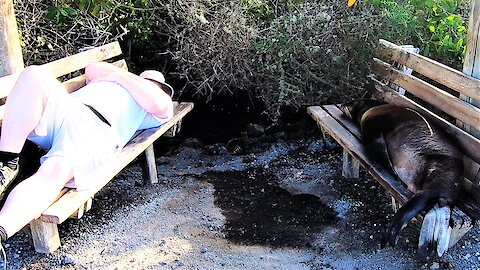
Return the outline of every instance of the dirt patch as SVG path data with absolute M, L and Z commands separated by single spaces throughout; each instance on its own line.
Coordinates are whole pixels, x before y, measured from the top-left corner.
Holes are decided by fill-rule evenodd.
M 312 236 L 320 231 L 325 225 L 334 223 L 336 216 L 335 212 L 317 197 L 310 194 L 301 194 L 295 195 L 277 186 L 278 181 L 274 174 L 265 172 L 263 168 L 254 168 L 239 172 L 209 172 L 201 176 L 214 185 L 215 191 L 215 204 L 222 209 L 222 213 L 226 218 L 224 230 L 228 240 L 241 244 L 270 246 L 275 247 L 302 247 L 307 245 Z

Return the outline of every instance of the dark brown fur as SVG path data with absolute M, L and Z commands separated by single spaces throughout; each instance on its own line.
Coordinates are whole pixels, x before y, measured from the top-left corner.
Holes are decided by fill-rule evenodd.
M 463 156 L 450 138 L 416 111 L 410 109 L 384 103 L 369 99 L 357 99 L 342 106 L 342 110 L 360 125 L 362 136 L 367 149 L 374 159 L 391 169 L 394 174 L 403 181 L 414 194 L 398 211 L 383 235 L 382 247 L 388 243 L 393 246 L 397 240 L 400 230 L 416 215 L 422 211 L 429 210 L 437 203 L 442 207 L 457 205 L 475 220 L 480 216 L 478 187 L 465 183 L 464 179 Z

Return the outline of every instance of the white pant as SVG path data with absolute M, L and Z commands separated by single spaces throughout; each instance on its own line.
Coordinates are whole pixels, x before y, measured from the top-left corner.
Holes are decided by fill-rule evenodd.
M 60 87 L 51 91 L 49 95 L 48 100 L 40 120 L 36 127 L 27 138 L 43 149 L 49 151 L 40 160 L 42 163 L 51 156 L 61 156 L 68 159 L 73 165 L 74 178 L 67 183 L 67 187 L 73 187 L 79 189 L 88 189 L 89 184 L 96 179 L 88 179 L 88 174 L 99 167 L 107 160 L 113 156 L 116 150 L 117 141 L 109 125 L 101 121 L 89 108 L 79 101 L 72 98 L 64 89 Z

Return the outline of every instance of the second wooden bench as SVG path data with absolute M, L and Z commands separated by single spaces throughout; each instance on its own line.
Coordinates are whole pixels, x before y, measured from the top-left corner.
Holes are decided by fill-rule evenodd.
M 477 133 L 480 128 L 480 109 L 466 102 L 458 97 L 460 94 L 475 100 L 480 100 L 480 81 L 474 78 L 411 51 L 407 49 L 381 39 L 378 49 L 378 53 L 394 62 L 415 70 L 414 75 L 409 75 L 395 68 L 394 65 L 375 58 L 372 67 L 374 73 L 369 78 L 371 84 L 370 89 L 374 96 L 389 103 L 415 109 L 426 117 L 440 126 L 456 140 L 465 158 L 465 175 L 468 180 L 478 184 L 480 180 L 480 140 L 462 129 L 451 123 L 453 119 L 457 119 L 473 134 Z M 406 187 L 407 183 L 403 183 L 394 177 L 384 168 L 380 166 L 368 156 L 357 125 L 346 116 L 342 112 L 337 105 L 309 106 L 308 112 L 320 126 L 325 133 L 330 135 L 344 148 L 343 159 L 343 176 L 355 178 L 359 177 L 359 163 L 389 192 L 398 203 L 402 204 L 413 195 Z M 450 237 L 450 246 L 454 245 L 462 236 L 472 228 L 472 220 L 456 207 L 453 216 L 453 225 Z M 428 77 L 447 88 L 456 95 L 450 93 L 421 79 L 418 74 Z M 406 90 L 409 97 L 400 94 L 394 88 L 400 87 Z M 419 100 L 424 104 L 429 106 L 429 110 L 413 100 Z

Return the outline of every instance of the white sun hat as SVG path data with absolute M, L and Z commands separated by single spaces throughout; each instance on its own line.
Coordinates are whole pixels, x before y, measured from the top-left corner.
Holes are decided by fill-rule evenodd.
M 159 83 L 162 89 L 163 90 L 172 97 L 173 97 L 174 93 L 173 87 L 167 83 L 165 82 L 165 78 L 163 74 L 161 72 L 154 70 L 144 70 L 139 76 L 143 78 L 151 80 Z

